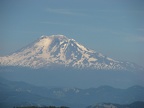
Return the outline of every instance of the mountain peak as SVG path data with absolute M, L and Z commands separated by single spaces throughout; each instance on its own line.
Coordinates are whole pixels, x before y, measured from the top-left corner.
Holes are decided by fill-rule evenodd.
M 48 49 L 49 45 L 53 43 L 53 44 L 56 43 L 54 44 L 59 44 L 59 42 L 62 42 L 70 40 L 65 36 L 63 35 L 54 35 L 48 36 L 44 35 L 40 37 L 36 43 L 37 44 L 39 44 L 41 46 L 45 46 L 45 44 Z
M 49 36 L 45 35 L 43 35 L 39 38 L 42 39 L 48 39 L 46 38 L 53 39 L 62 39 L 60 40 L 64 39 L 68 39 L 66 36 L 62 35 L 53 35 Z
M 137 66 L 134 65 L 130 63 L 117 61 L 105 56 L 102 54 L 95 51 L 89 49 L 80 44 L 73 39 L 68 39 L 66 36 L 62 35 L 55 35 L 47 36 L 43 35 L 36 41 L 30 45 L 15 53 L 14 53 L 11 55 L 3 57 L 0 57 L 0 63 L 1 65 L 24 66 L 35 68 L 39 68 L 44 67 L 55 65 L 66 66 L 68 66 L 76 68 L 88 68 L 106 70 L 128 70 L 128 68 L 131 68 L 133 71 Z

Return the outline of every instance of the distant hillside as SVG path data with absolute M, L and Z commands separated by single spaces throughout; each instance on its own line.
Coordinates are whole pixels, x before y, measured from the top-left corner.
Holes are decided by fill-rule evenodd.
M 130 104 L 124 105 L 117 104 L 109 103 L 99 103 L 95 105 L 88 106 L 87 108 L 144 108 L 144 102 L 142 101 L 136 101 L 138 102 L 134 102 Z
M 43 106 L 43 105 L 50 106 L 50 105 L 57 106 L 67 106 L 73 108 L 83 108 L 89 105 L 91 105 L 95 103 L 112 103 L 125 104 L 129 104 L 136 101 L 144 101 L 144 87 L 138 86 L 133 86 L 127 89 L 121 89 L 115 88 L 108 86 L 103 86 L 96 88 L 82 89 L 76 88 L 58 87 L 50 88 L 40 87 L 29 84 L 22 82 L 9 81 L 2 78 L 0 78 L 0 108 L 11 108 L 14 106 L 19 106 L 23 105 L 27 106 L 31 105 L 38 106 L 36 105 Z

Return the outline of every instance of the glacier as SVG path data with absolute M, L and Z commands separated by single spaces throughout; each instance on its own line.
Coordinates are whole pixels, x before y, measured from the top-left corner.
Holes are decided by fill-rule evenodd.
M 32 43 L 14 53 L 13 54 L 2 57 L 0 57 L 0 65 L 3 66 L 18 66 L 35 68 L 35 69 L 52 66 L 59 66 L 68 67 L 79 68 L 79 69 L 83 68 L 87 68 L 101 70 L 135 70 L 140 69 L 138 70 L 143 70 L 143 67 L 142 67 L 130 62 L 126 62 L 115 60 L 104 55 L 100 53 L 93 50 L 87 48 L 73 39 L 70 39 L 63 35 L 52 35 L 50 36 L 42 36 L 38 39 Z

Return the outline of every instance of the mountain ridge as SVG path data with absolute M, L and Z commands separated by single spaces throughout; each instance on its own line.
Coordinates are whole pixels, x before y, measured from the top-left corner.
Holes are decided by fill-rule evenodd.
M 53 35 L 49 36 L 42 36 L 38 39 L 32 43 L 14 53 L 10 55 L 2 57 L 0 57 L 0 65 L 18 66 L 28 67 L 35 68 L 39 68 L 53 66 L 58 65 L 66 67 L 83 68 L 88 68 L 100 70 L 136 70 L 138 69 L 143 70 L 143 68 L 133 63 L 128 62 L 124 62 L 115 60 L 93 50 L 89 49 L 75 41 L 74 39 L 68 39 L 66 36 L 62 35 Z
M 23 82 L 15 81 L 11 81 L 0 77 L 0 96 L 1 94 L 0 102 L 0 107 L 5 108 L 12 108 L 13 106 L 26 105 L 38 105 L 42 106 L 49 105 L 59 105 L 57 106 L 64 105 L 69 106 L 72 108 L 83 108 L 89 105 L 92 105 L 96 103 L 100 103 L 104 102 L 108 103 L 127 104 L 129 104 L 136 101 L 144 101 L 144 86 L 132 86 L 124 89 L 116 88 L 109 86 L 103 86 L 84 89 L 73 87 L 48 87 L 37 86 Z M 5 106 L 10 105 L 7 107 Z

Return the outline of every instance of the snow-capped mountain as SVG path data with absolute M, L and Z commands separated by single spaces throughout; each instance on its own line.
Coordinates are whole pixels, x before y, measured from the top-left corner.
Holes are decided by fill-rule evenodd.
M 26 67 L 39 68 L 51 66 L 55 66 L 55 65 L 68 67 L 81 68 L 86 68 L 110 70 L 127 70 L 131 69 L 134 70 L 141 67 L 129 62 L 123 62 L 115 60 L 95 51 L 87 48 L 77 42 L 73 39 L 68 39 L 66 36 L 62 35 L 53 35 L 51 36 L 42 36 L 34 42 L 22 49 L 16 52 L 11 55 L 0 57 L 0 65 L 7 66 L 22 66 Z

